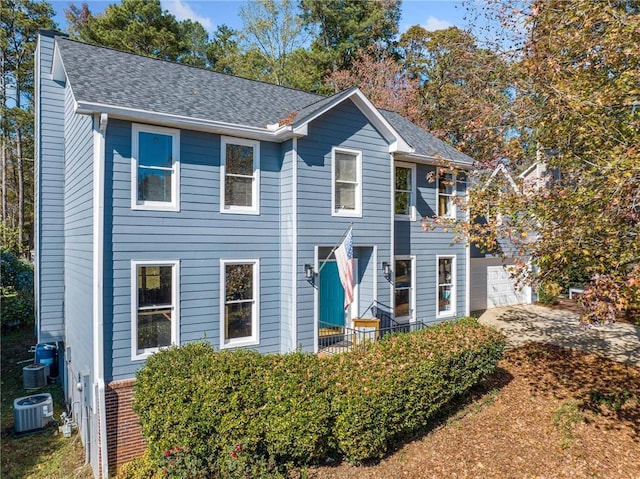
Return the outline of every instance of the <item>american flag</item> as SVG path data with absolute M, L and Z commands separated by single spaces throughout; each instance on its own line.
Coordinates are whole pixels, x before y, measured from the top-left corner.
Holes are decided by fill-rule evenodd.
M 344 309 L 346 310 L 353 301 L 354 290 L 353 267 L 353 251 L 352 230 L 350 227 L 341 245 L 336 249 L 335 254 L 338 268 L 339 276 L 345 292 Z

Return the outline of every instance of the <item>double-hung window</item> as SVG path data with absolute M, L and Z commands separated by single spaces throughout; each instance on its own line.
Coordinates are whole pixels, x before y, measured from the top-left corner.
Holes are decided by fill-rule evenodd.
M 132 261 L 132 359 L 143 359 L 160 348 L 169 346 L 178 343 L 178 288 L 179 266 L 178 261 L 160 261 L 156 262 L 140 261 Z
M 179 167 L 180 163 L 179 158 L 180 130 L 137 124 L 132 124 L 132 209 L 139 209 L 173 211 L 179 211 Z
M 394 312 L 396 320 L 413 320 L 415 308 L 415 257 L 406 256 L 406 257 L 395 257 L 394 282 Z
M 332 148 L 332 215 L 337 216 L 361 216 L 362 212 L 362 156 L 361 152 L 339 148 Z
M 456 182 L 456 175 L 453 173 L 445 172 L 438 175 L 438 185 L 437 183 L 438 197 L 437 214 L 442 217 L 455 218 L 455 205 L 454 201 Z
M 396 217 L 405 218 L 415 220 L 415 165 L 398 163 L 395 167 L 395 204 L 394 208 Z
M 221 291 L 222 299 L 221 304 L 222 308 L 221 315 L 221 348 L 228 347 L 259 344 L 259 264 L 258 260 L 221 260 Z
M 255 141 L 228 137 L 221 137 L 221 212 L 230 213 L 259 214 L 260 170 L 260 161 L 259 142 Z
M 455 286 L 455 257 L 451 256 L 437 256 L 437 276 L 438 280 L 437 289 L 437 316 L 455 316 L 456 295 Z

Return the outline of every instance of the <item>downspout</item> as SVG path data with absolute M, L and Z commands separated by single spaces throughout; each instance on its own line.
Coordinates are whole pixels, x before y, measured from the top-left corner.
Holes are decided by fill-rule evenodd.
M 390 254 L 389 263 L 391 266 L 391 274 L 390 278 L 385 278 L 389 284 L 390 296 L 389 304 L 392 310 L 392 314 L 395 319 L 395 297 L 394 293 L 395 283 L 393 279 L 395 274 L 395 157 L 393 153 L 390 153 L 391 164 L 390 179 Z M 377 263 L 375 266 L 377 276 L 379 270 Z M 414 297 L 417 290 L 414 283 Z M 415 310 L 413 314 L 417 317 Z M 414 269 L 418 268 L 416 263 L 416 265 Z M 412 226 L 410 221 L 410 228 Z
M 471 238 L 467 237 L 465 247 L 465 273 L 466 277 L 465 284 L 465 316 L 470 316 L 470 268 L 470 239 Z M 470 221 L 470 206 L 468 186 L 469 182 L 469 173 L 465 177 L 465 188 L 466 206 L 465 219 L 468 225 Z
M 109 474 L 107 439 L 105 390 L 104 371 L 104 349 L 103 286 L 104 264 L 104 226 L 105 162 L 105 139 L 108 117 L 106 113 L 94 115 L 94 124 L 93 137 L 94 141 L 93 198 L 93 364 L 95 387 L 94 402 L 93 400 L 94 414 L 98 411 L 99 445 L 101 473 L 99 477 L 108 478 Z
M 298 139 L 296 135 L 292 139 L 292 267 L 292 278 L 293 292 L 291 304 L 292 304 L 291 328 L 291 351 L 296 350 L 297 332 L 297 303 L 298 287 L 297 283 L 298 265 L 298 260 L 297 256 L 298 252 L 298 232 L 297 223 L 298 219 L 297 208 L 297 201 L 298 147 Z

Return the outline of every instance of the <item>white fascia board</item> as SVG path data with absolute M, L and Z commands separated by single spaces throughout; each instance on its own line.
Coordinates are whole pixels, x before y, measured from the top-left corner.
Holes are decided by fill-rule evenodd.
M 302 135 L 307 135 L 307 125 L 346 100 L 351 99 L 354 103 L 367 118 L 383 135 L 390 143 L 389 148 L 389 152 L 399 152 L 412 153 L 414 150 L 386 120 L 359 89 L 355 88 L 347 94 L 336 96 L 335 100 L 328 103 L 307 118 L 302 123 L 295 125 L 293 131 Z
M 59 81 L 61 82 L 66 81 L 67 77 L 62 58 L 57 42 L 54 42 L 54 48 L 53 59 L 51 69 L 51 79 L 55 81 Z
M 506 168 L 501 162 L 494 170 L 487 181 L 483 187 L 483 190 L 488 186 L 496 175 L 500 172 L 507 178 L 508 182 L 516 194 L 520 194 L 520 191 L 514 180 L 512 176 Z
M 535 169 L 538 167 L 538 161 L 535 162 L 518 175 L 519 178 L 523 179 L 530 173 Z
M 349 96 L 373 125 L 381 132 L 386 132 L 390 136 L 386 138 L 391 141 L 389 152 L 397 152 L 412 153 L 415 151 L 402 137 L 380 113 L 378 110 L 370 101 L 359 89 L 355 89 Z
M 271 141 L 283 141 L 293 137 L 293 128 L 289 125 L 273 130 L 269 129 L 202 119 L 170 114 L 90 102 L 78 101 L 76 105 L 76 113 L 83 114 L 92 114 L 96 112 L 106 112 L 111 119 L 115 118 L 138 122 L 142 122 L 178 128 L 209 132 L 258 140 Z
M 401 161 L 417 163 L 437 166 L 447 162 L 448 162 L 465 170 L 473 170 L 473 164 L 458 161 L 449 159 L 443 157 L 439 157 L 417 154 L 416 153 L 408 154 L 400 153 L 395 156 L 396 161 Z

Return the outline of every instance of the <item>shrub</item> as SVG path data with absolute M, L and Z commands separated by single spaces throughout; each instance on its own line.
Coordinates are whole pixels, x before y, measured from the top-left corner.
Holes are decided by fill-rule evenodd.
M 263 477 L 265 470 L 277 475 L 279 466 L 286 464 L 309 464 L 327 456 L 331 429 L 331 413 L 326 386 L 321 379 L 320 360 L 314 355 L 298 353 L 283 356 L 262 354 L 245 350 L 215 352 L 208 343 L 192 343 L 179 348 L 173 347 L 153 355 L 137 375 L 133 407 L 140 419 L 150 452 L 162 466 L 166 451 L 180 450 L 180 464 L 199 463 L 201 468 L 219 477 Z M 185 477 L 199 477 L 188 473 Z
M 0 251 L 0 288 L 1 292 L 0 307 L 0 314 L 2 329 L 5 330 L 10 327 L 20 327 L 32 323 L 34 319 L 34 296 L 33 267 L 28 261 L 19 259 L 16 255 L 2 247 Z
M 266 451 L 268 456 L 280 464 L 289 463 L 296 465 L 303 465 L 316 462 L 327 457 L 331 447 L 332 414 L 330 403 L 330 392 L 323 376 L 323 362 L 315 355 L 297 352 L 280 357 L 278 361 L 274 361 L 273 368 L 265 374 L 264 383 L 266 390 L 265 405 L 261 412 L 264 426 Z
M 156 463 L 151 458 L 147 451 L 142 457 L 133 459 L 133 460 L 124 464 L 118 468 L 117 475 L 117 479 L 160 479 L 165 477 L 164 470 L 158 468 Z
M 261 436 L 259 409 L 264 403 L 263 372 L 271 358 L 252 351 L 240 350 L 215 353 L 208 343 L 191 343 L 180 348 L 172 347 L 151 356 L 144 367 L 138 371 L 133 406 L 140 419 L 143 433 L 147 439 L 151 455 L 162 459 L 165 451 L 180 447 L 201 460 L 205 468 L 212 470 L 223 448 L 238 444 L 241 439 L 247 449 L 260 453 Z
M 383 457 L 393 442 L 422 430 L 437 411 L 450 400 L 464 393 L 495 369 L 504 347 L 503 336 L 479 325 L 474 319 L 465 319 L 450 323 L 444 323 L 423 331 L 388 337 L 367 349 L 325 358 L 299 352 L 286 355 L 265 355 L 245 350 L 215 352 L 208 343 L 191 343 L 179 348 L 171 347 L 152 356 L 137 374 L 133 407 L 140 419 L 151 457 L 172 477 L 268 478 L 285 477 L 288 466 L 309 466 L 336 452 L 355 462 Z
M 350 461 L 359 462 L 384 457 L 392 443 L 399 439 L 409 437 L 426 427 L 430 418 L 449 401 L 465 392 L 495 370 L 504 348 L 504 339 L 497 333 L 481 326 L 474 319 L 467 318 L 452 322 L 443 323 L 422 331 L 392 336 L 374 345 L 366 351 L 336 356 L 331 359 L 331 370 L 336 382 L 332 405 L 335 416 L 334 434 L 339 449 Z
M 554 305 L 558 303 L 558 297 L 563 288 L 556 283 L 551 281 L 547 281 L 539 285 L 538 291 L 538 301 L 543 304 L 548 305 Z

